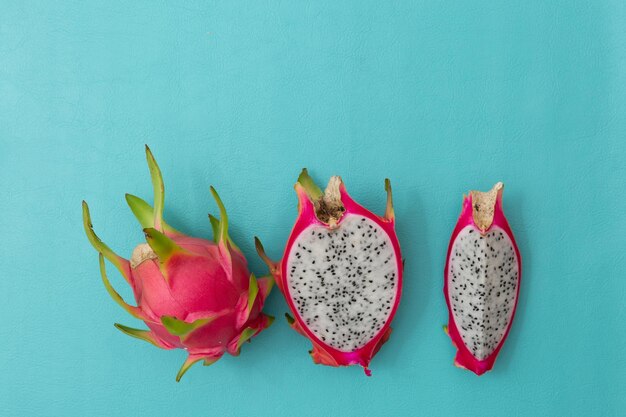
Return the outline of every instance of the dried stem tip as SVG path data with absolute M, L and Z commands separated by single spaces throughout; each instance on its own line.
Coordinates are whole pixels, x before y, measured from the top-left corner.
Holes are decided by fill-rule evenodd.
M 486 192 L 476 191 L 470 191 L 470 193 L 472 204 L 472 213 L 474 222 L 479 229 L 484 232 L 490 228 L 493 222 L 495 212 L 495 208 L 498 197 L 502 195 L 503 186 L 503 182 L 497 182 L 491 190 Z

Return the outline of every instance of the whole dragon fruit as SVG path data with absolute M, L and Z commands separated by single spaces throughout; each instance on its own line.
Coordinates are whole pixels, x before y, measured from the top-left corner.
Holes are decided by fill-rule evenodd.
M 299 214 L 290 236 L 281 262 L 273 262 L 267 256 L 260 242 L 256 239 L 257 250 L 270 269 L 294 316 L 287 318 L 293 328 L 312 341 L 313 348 L 310 352 L 314 363 L 333 366 L 361 365 L 369 377 L 369 364 L 373 356 L 387 340 L 391 332 L 390 324 L 397 309 L 401 293 L 403 268 L 399 245 L 394 229 L 394 216 L 390 183 L 386 179 L 387 207 L 383 217 L 375 215 L 352 200 L 339 176 L 331 178 L 324 193 L 318 188 L 304 168 L 295 186 L 299 204 Z
M 480 376 L 491 369 L 510 329 L 515 312 L 519 293 L 521 274 L 521 261 L 520 254 L 502 208 L 502 197 L 503 183 L 498 183 L 488 192 L 471 191 L 464 199 L 462 211 L 450 241 L 445 269 L 444 292 L 449 312 L 449 323 L 446 329 L 457 350 L 455 365 L 468 369 Z
M 88 205 L 83 201 L 83 218 L 85 231 L 90 242 L 99 253 L 100 269 L 103 283 L 110 296 L 132 316 L 145 322 L 149 330 L 139 330 L 115 323 L 117 328 L 128 335 L 148 342 L 162 349 L 182 348 L 189 353 L 177 376 L 177 382 L 192 365 L 201 360 L 207 365 L 214 363 L 226 352 L 235 356 L 239 354 L 242 344 L 269 326 L 274 319 L 260 312 L 273 284 L 271 277 L 257 279 L 249 271 L 244 256 L 228 235 L 228 219 L 223 203 L 212 186 L 211 192 L 219 208 L 221 219 L 209 215 L 214 235 L 214 242 L 187 236 L 163 222 L 164 188 L 160 170 L 147 145 L 146 154 L 154 191 L 154 208 L 138 197 L 126 194 L 126 200 L 143 228 L 147 243 L 141 243 L 135 248 L 129 261 L 117 255 L 97 237 L 92 228 Z M 132 288 L 137 306 L 128 305 L 111 285 L 106 275 L 105 258 L 117 268 Z

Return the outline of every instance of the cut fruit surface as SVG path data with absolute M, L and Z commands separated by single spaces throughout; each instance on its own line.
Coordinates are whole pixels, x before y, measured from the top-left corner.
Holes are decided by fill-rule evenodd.
M 281 262 L 273 262 L 268 259 L 261 246 L 257 245 L 260 255 L 266 260 L 294 315 L 292 327 L 313 341 L 311 354 L 315 362 L 332 366 L 361 365 L 367 370 L 371 359 L 388 337 L 391 330 L 389 326 L 399 303 L 402 280 L 402 264 L 399 245 L 394 230 L 394 217 L 391 199 L 391 188 L 387 180 L 388 204 L 385 216 L 376 216 L 352 200 L 339 177 L 332 177 L 325 192 L 318 189 L 304 169 L 296 185 L 299 203 L 299 215 L 288 242 Z
M 502 184 L 498 183 L 490 192 L 484 193 L 473 191 L 464 201 L 462 213 L 451 238 L 445 270 L 444 291 L 450 314 L 448 329 L 449 334 L 458 351 L 455 360 L 455 365 L 472 370 L 479 375 L 491 369 L 509 331 L 513 318 L 518 299 L 521 270 L 520 256 L 510 228 L 502 210 Z
M 395 300 L 399 274 L 395 253 L 390 238 L 379 225 L 363 216 L 349 214 L 345 216 L 337 229 L 331 230 L 319 225 L 309 226 L 294 242 L 294 249 L 290 252 L 287 264 L 287 291 L 298 314 L 313 334 L 333 348 L 348 352 L 363 347 L 380 331 L 390 315 Z

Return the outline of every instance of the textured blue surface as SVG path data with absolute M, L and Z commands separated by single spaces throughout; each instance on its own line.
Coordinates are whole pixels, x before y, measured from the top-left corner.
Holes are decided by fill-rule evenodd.
M 561 416 L 624 415 L 626 408 L 626 277 L 624 272 L 626 223 L 626 7 L 624 1 L 528 1 L 298 2 L 170 1 L 32 2 L 0 1 L 0 227 L 3 243 L 0 258 L 0 413 L 4 416 L 99 416 L 122 415 L 300 416 L 319 415 L 368 416 Z M 337 369 L 313 365 L 306 352 L 310 343 L 289 329 L 281 318 L 287 306 L 276 291 L 267 309 L 279 319 L 236 358 L 228 357 L 209 368 L 194 367 L 178 385 L 173 378 L 185 356 L 183 351 L 163 351 L 118 333 L 112 322 L 140 326 L 109 299 L 99 278 L 96 255 L 81 230 L 80 200 L 90 202 L 95 229 L 117 252 L 127 255 L 143 237 L 122 197 L 126 191 L 151 199 L 150 184 L 142 144 L 149 143 L 162 167 L 167 187 L 166 216 L 175 226 L 194 235 L 211 236 L 207 213 L 217 211 L 207 188 L 216 185 L 231 215 L 233 235 L 258 275 L 267 271 L 253 251 L 253 235 L 260 235 L 272 256 L 279 257 L 297 211 L 292 185 L 304 165 L 321 184 L 332 174 L 341 174 L 354 197 L 375 211 L 384 211 L 383 177 L 390 177 L 394 186 L 399 237 L 406 257 L 405 290 L 391 339 L 372 363 L 373 378 L 366 378 L 358 367 Z M 449 236 L 460 210 L 462 193 L 471 188 L 487 189 L 497 180 L 505 181 L 505 209 L 524 258 L 524 278 L 516 323 L 493 371 L 480 378 L 452 366 L 454 350 L 441 328 L 448 318 L 442 293 L 442 273 Z M 123 281 L 111 269 L 113 282 L 128 297 Z

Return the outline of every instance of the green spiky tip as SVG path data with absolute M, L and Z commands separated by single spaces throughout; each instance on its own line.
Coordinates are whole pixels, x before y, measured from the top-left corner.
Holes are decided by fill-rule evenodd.
M 154 336 L 151 331 L 147 330 L 143 330 L 132 328 L 115 322 L 114 326 L 121 331 L 126 334 L 130 336 L 147 342 L 152 344 L 157 347 L 161 347 Z
M 96 234 L 93 229 L 88 204 L 83 200 L 82 205 L 83 224 L 85 232 L 91 245 L 116 267 L 128 282 L 130 282 L 130 276 L 124 265 L 126 261 L 118 255 L 105 244 Z
M 203 366 L 209 366 L 215 363 L 220 358 L 218 357 L 208 357 L 204 359 Z
M 146 152 L 146 157 L 151 177 L 153 187 L 154 199 L 154 228 L 160 231 L 163 231 L 162 224 L 164 201 L 164 185 L 160 169 L 149 147 L 146 144 L 145 148 Z
M 143 228 L 147 228 L 154 227 L 154 211 L 151 205 L 141 198 L 131 194 L 126 194 L 125 197 L 128 205 L 135 216 Z M 162 225 L 164 232 L 171 234 L 182 234 L 181 232 L 175 229 L 162 220 Z
M 297 181 L 305 190 L 309 196 L 310 199 L 314 201 L 317 200 L 323 196 L 323 192 L 315 183 L 311 177 L 310 177 L 306 168 L 303 168 L 299 176 Z
M 258 293 L 259 287 L 258 288 L 258 283 L 254 274 L 252 273 L 250 276 L 248 294 L 248 305 L 247 309 L 248 315 L 249 315 L 252 309 Z
M 126 303 L 117 291 L 114 289 L 109 280 L 106 272 L 106 268 L 104 258 L 104 257 L 100 252 L 99 257 L 99 263 L 102 281 L 107 291 L 113 300 L 125 310 L 134 317 L 138 319 L 143 319 L 143 315 L 140 313 L 138 308 L 130 305 Z
M 237 350 L 240 350 L 241 346 L 247 341 L 256 333 L 257 329 L 251 328 L 252 327 L 247 327 L 247 328 L 243 330 L 238 340 L 237 345 Z
M 384 217 L 389 220 L 393 220 L 394 218 L 393 200 L 392 195 L 392 190 L 390 181 L 387 177 L 385 180 L 385 190 L 387 194 L 386 208 L 385 212 Z
M 209 218 L 212 229 L 213 235 L 213 240 L 217 243 L 219 242 L 220 226 L 220 221 L 216 217 L 211 214 L 209 214 Z
M 185 253 L 185 250 L 179 246 L 171 239 L 161 232 L 153 228 L 145 228 L 144 231 L 147 243 L 148 243 L 159 259 L 162 264 L 167 262 L 175 253 Z
M 256 235 L 254 238 L 255 243 L 255 247 L 257 251 L 259 254 L 260 256 L 261 254 L 265 255 L 265 251 L 261 241 L 260 240 Z
M 91 245 L 100 253 L 104 254 L 108 259 L 111 254 L 117 256 L 96 234 L 93 229 L 89 208 L 87 203 L 83 200 L 82 205 L 83 224 L 85 232 Z
M 190 323 L 180 320 L 172 316 L 164 316 L 160 318 L 164 327 L 173 335 L 183 337 L 188 335 L 195 330 L 209 323 L 215 319 L 215 317 L 203 318 Z
M 287 313 L 285 313 L 286 320 L 287 320 L 289 325 L 292 325 L 295 321 L 295 319 Z
M 210 191 L 217 204 L 220 214 L 220 218 L 218 222 L 218 229 L 217 237 L 213 236 L 216 242 L 228 240 L 228 218 L 226 210 L 221 199 L 213 186 L 211 186 Z M 212 225 L 213 227 L 213 220 Z
M 277 264 L 268 257 L 262 244 L 259 238 L 255 236 L 254 241 L 255 239 L 255 248 L 257 252 L 257 253 L 268 267 L 270 269 L 270 273 L 274 274 L 274 269 L 276 268 Z
M 204 358 L 200 357 L 192 356 L 190 355 L 185 361 L 181 367 L 176 377 L 176 382 L 179 382 L 185 373 L 196 363 L 202 360 Z
M 130 194 L 126 194 L 125 198 L 129 207 L 143 228 L 154 227 L 154 212 L 152 207 L 146 202 L 142 199 L 136 196 Z

